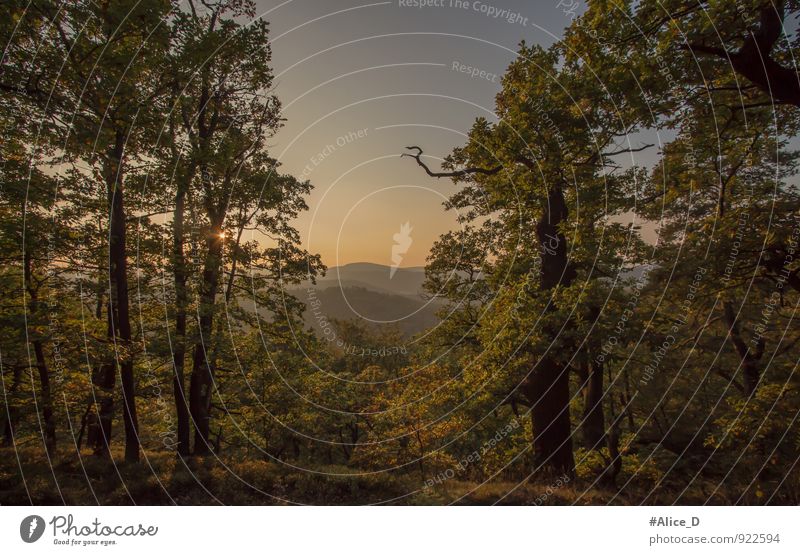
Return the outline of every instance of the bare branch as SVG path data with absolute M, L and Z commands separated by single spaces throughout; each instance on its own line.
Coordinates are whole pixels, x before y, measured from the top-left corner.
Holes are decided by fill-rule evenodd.
M 493 175 L 499 173 L 502 169 L 502 164 L 490 169 L 482 168 L 463 168 L 465 169 L 449 172 L 433 172 L 421 159 L 424 150 L 417 146 L 410 146 L 405 148 L 412 151 L 417 150 L 416 154 L 404 153 L 401 157 L 409 156 L 415 159 L 418 165 L 422 167 L 429 176 L 439 178 L 446 177 L 457 178 L 472 174 Z
M 656 145 L 648 143 L 640 147 L 634 148 L 626 148 L 617 150 L 612 152 L 604 153 L 601 155 L 604 157 L 619 155 L 620 154 L 641 152 Z

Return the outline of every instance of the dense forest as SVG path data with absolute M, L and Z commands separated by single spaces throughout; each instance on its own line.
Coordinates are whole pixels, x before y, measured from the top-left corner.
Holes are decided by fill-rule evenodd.
M 306 210 L 312 182 L 286 173 L 269 148 L 284 121 L 271 58 L 271 31 L 251 0 L 5 0 L 0 7 L 0 258 L 0 366 L 2 370 L 0 504 L 278 504 L 491 504 L 795 504 L 800 502 L 800 326 L 795 318 L 800 298 L 800 199 L 797 187 L 800 78 L 796 69 L 798 0 L 595 0 L 548 48 L 521 42 L 494 102 L 495 117 L 463 122 L 467 139 L 442 162 L 426 154 L 424 128 L 415 145 L 398 145 L 396 154 L 449 197 L 442 210 L 458 211 L 461 227 L 438 238 L 427 259 L 423 287 L 439 313 L 434 325 L 410 338 L 402 330 L 335 318 L 313 327 L 315 310 L 325 302 L 309 297 L 307 285 L 326 275 L 324 260 L 304 246 L 295 221 Z M 642 227 L 655 229 L 656 241 L 645 240 Z

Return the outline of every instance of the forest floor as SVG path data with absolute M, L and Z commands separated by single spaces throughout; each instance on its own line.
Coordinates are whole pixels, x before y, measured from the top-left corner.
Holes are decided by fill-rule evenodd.
M 738 493 L 715 490 L 711 485 L 697 484 L 693 491 L 677 496 L 677 491 L 627 488 L 623 490 L 593 487 L 592 482 L 575 479 L 560 487 L 534 481 L 520 482 L 496 480 L 481 484 L 451 479 L 426 489 L 417 474 L 410 473 L 395 475 L 387 473 L 355 474 L 345 467 L 325 467 L 312 472 L 301 470 L 288 470 L 285 465 L 264 461 L 229 461 L 213 457 L 197 460 L 181 461 L 171 452 L 148 453 L 139 464 L 121 464 L 97 458 L 86 451 L 78 458 L 75 453 L 57 452 L 51 462 L 39 449 L 3 448 L 0 452 L 0 505 L 166 505 L 272 505 L 281 504 L 350 505 L 373 504 L 428 505 L 460 504 L 465 505 L 597 505 L 670 504 L 677 499 L 679 504 L 731 504 L 739 499 Z M 113 452 L 114 460 L 122 460 L 122 452 Z M 739 501 L 757 503 L 757 499 Z

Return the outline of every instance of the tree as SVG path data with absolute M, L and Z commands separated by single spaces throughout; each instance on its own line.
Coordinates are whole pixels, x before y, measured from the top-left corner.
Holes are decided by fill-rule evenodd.
M 113 415 L 113 391 L 118 369 L 121 380 L 127 461 L 138 461 L 139 447 L 136 412 L 129 291 L 125 186 L 128 169 L 146 151 L 148 108 L 160 93 L 165 79 L 162 63 L 167 34 L 162 20 L 172 6 L 168 0 L 141 2 L 121 0 L 106 3 L 78 2 L 63 6 L 56 1 L 32 1 L 27 8 L 35 14 L 30 27 L 45 46 L 29 59 L 22 52 L 18 60 L 18 75 L 26 85 L 15 90 L 40 104 L 53 141 L 61 147 L 65 161 L 81 158 L 96 169 L 106 188 L 108 228 L 108 340 L 115 345 L 114 359 L 103 362 L 97 374 L 96 384 L 102 392 L 97 415 L 102 439 L 97 446 L 98 453 L 108 453 Z
M 197 283 L 199 326 L 193 350 L 188 406 L 195 429 L 194 455 L 209 453 L 209 424 L 214 378 L 217 336 L 214 320 L 219 295 L 231 302 L 242 262 L 253 271 L 272 271 L 270 279 L 295 280 L 299 269 L 297 262 L 303 255 L 296 247 L 299 237 L 288 221 L 305 207 L 301 196 L 310 190 L 310 185 L 277 173 L 278 164 L 265 154 L 265 142 L 281 125 L 279 100 L 273 95 L 270 42 L 267 22 L 255 18 L 255 3 L 225 0 L 203 4 L 204 11 L 190 0 L 188 11 L 177 14 L 174 29 L 176 40 L 173 68 L 179 78 L 172 97 L 170 130 L 175 181 L 175 210 L 173 216 L 173 269 L 177 304 L 175 314 L 176 347 L 174 351 L 175 387 L 180 429 L 179 452 L 187 453 L 183 367 L 188 275 L 185 251 L 187 203 L 198 212 L 191 231 L 201 238 L 202 273 Z M 260 251 L 254 244 L 242 244 L 244 230 L 255 230 L 277 245 L 277 250 Z M 317 271 L 318 260 L 310 257 L 306 273 L 312 277 Z M 226 259 L 231 263 L 227 283 L 224 277 Z
M 512 368 L 509 386 L 531 407 L 536 465 L 565 473 L 573 470 L 569 383 L 570 369 L 583 340 L 565 332 L 575 305 L 582 317 L 599 316 L 590 295 L 580 292 L 586 285 L 617 274 L 624 263 L 631 264 L 638 253 L 628 240 L 628 254 L 613 251 L 627 231 L 609 219 L 631 208 L 633 172 L 621 170 L 612 157 L 647 148 L 616 143 L 637 128 L 638 121 L 622 90 L 608 90 L 591 75 L 579 60 L 570 60 L 560 69 L 563 53 L 558 46 L 547 50 L 523 45 L 503 79 L 503 89 L 496 99 L 497 124 L 479 118 L 470 131 L 468 143 L 446 159 L 444 172 L 430 172 L 417 151 L 416 161 L 435 177 L 448 177 L 465 182 L 467 187 L 452 197 L 449 205 L 467 210 L 470 218 L 495 218 L 500 224 L 497 239 L 486 251 L 499 253 L 496 262 L 481 266 L 495 294 L 487 324 L 482 324 L 482 344 L 499 366 Z M 603 376 L 599 369 L 588 385 L 603 390 L 597 378 Z M 599 394 L 594 390 L 588 403 L 596 408 Z M 598 242 L 596 224 L 602 222 L 603 236 Z M 516 367 L 520 359 L 530 366 L 525 370 Z M 507 326 L 509 314 L 521 321 Z M 499 342 L 497 333 L 508 340 Z M 526 241 L 535 236 L 533 245 Z M 588 416 L 600 414 L 589 410 Z

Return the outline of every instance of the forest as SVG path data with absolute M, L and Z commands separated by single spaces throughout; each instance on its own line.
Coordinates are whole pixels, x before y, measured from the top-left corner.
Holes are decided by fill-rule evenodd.
M 0 355 L 0 504 L 390 504 L 415 505 L 800 504 L 800 320 L 800 192 L 797 187 L 800 104 L 798 0 L 592 0 L 551 46 L 520 42 L 493 102 L 494 116 L 462 122 L 465 140 L 442 161 L 427 154 L 425 129 L 394 153 L 424 182 L 447 195 L 440 210 L 457 212 L 460 227 L 438 237 L 427 258 L 421 286 L 437 317 L 425 331 L 373 326 L 357 319 L 330 318 L 323 333 L 309 322 L 327 305 L 308 286 L 324 278 L 330 262 L 307 248 L 295 221 L 308 210 L 313 180 L 286 172 L 271 146 L 285 119 L 273 65 L 271 28 L 252 0 L 4 0 L 0 6 Z

